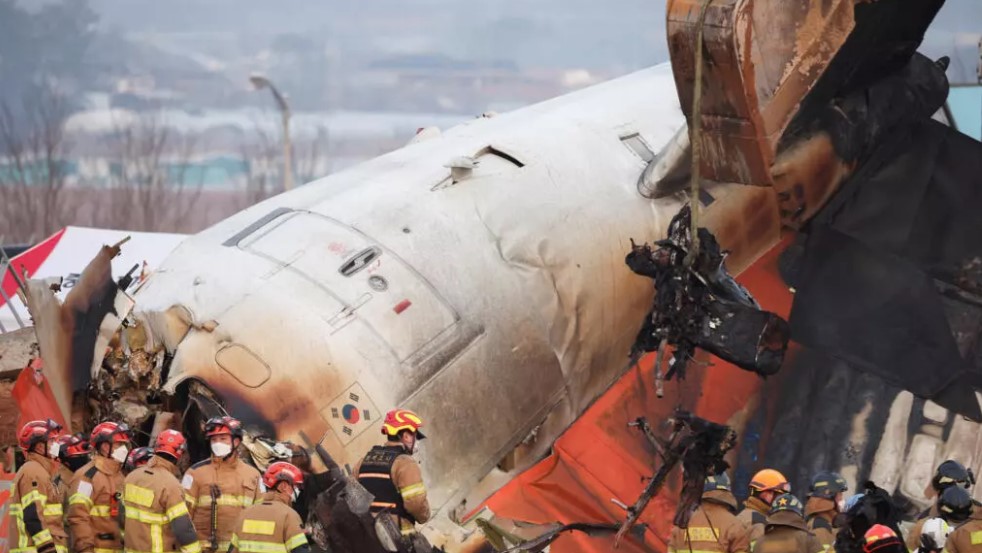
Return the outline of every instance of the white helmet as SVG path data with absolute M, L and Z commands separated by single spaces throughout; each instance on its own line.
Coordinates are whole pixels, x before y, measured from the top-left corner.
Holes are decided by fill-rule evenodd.
M 953 529 L 945 520 L 939 517 L 936 517 L 926 520 L 922 527 L 921 535 L 928 535 L 933 538 L 938 548 L 944 548 L 946 543 L 947 538 Z

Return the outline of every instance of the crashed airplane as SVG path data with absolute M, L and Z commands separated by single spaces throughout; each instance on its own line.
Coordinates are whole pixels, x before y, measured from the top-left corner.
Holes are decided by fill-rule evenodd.
M 982 253 L 982 221 L 978 217 L 982 146 L 930 119 L 946 99 L 945 65 L 914 53 L 942 1 L 782 2 L 702 2 L 679 0 L 669 3 L 669 40 L 673 62 L 514 112 L 483 117 L 440 133 L 424 133 L 399 150 L 255 205 L 184 241 L 131 298 L 105 282 L 111 251 L 103 250 L 59 314 L 44 306 L 44 289 L 30 291 L 45 370 L 66 421 L 114 415 L 151 434 L 175 426 L 196 437 L 202 419 L 224 411 L 245 421 L 251 437 L 321 446 L 340 467 L 354 464 L 378 439 L 380 415 L 397 405 L 423 414 L 430 437 L 418 454 L 437 517 L 430 530 L 445 531 L 501 484 L 545 455 L 555 439 L 630 366 L 632 346 L 652 316 L 653 287 L 624 264 L 633 243 L 665 238 L 669 222 L 688 204 L 725 254 L 726 270 L 737 275 L 792 230 L 802 237 L 786 263 L 788 282 L 798 291 L 789 326 L 791 338 L 974 419 L 982 418 L 972 389 L 982 384 L 975 357 L 979 315 L 977 259 Z M 786 341 L 784 322 L 767 317 L 743 366 L 772 374 Z M 703 82 L 701 101 L 693 101 L 694 82 Z M 687 348 L 712 344 L 688 335 Z M 698 177 L 689 195 L 694 157 Z M 661 344 L 650 335 L 645 351 Z M 755 311 L 751 297 L 740 308 Z

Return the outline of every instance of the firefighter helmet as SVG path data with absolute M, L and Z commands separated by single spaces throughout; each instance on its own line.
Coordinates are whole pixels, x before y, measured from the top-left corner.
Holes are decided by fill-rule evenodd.
M 138 447 L 129 452 L 123 467 L 126 472 L 130 472 L 135 469 L 146 464 L 153 455 L 153 451 L 148 447 Z
M 129 431 L 131 431 L 126 423 L 118 423 L 109 421 L 101 423 L 95 426 L 90 434 L 89 443 L 92 448 L 97 450 L 102 443 L 131 442 Z
M 385 417 L 382 429 L 382 433 L 388 436 L 397 436 L 402 430 L 408 430 L 414 433 L 419 440 L 425 439 L 425 435 L 421 432 L 423 421 L 417 414 L 409 410 L 401 409 L 397 409 L 388 412 Z
M 967 520 L 972 513 L 973 509 L 973 504 L 972 497 L 966 489 L 959 486 L 949 485 L 941 494 L 938 500 L 938 508 L 942 516 L 949 521 L 958 523 Z
M 900 546 L 902 543 L 894 531 L 888 527 L 880 524 L 875 524 L 867 530 L 864 536 L 864 540 L 863 549 L 864 553 L 873 553 L 877 551 L 881 551 L 887 548 Z
M 241 440 L 243 436 L 243 429 L 240 421 L 230 416 L 211 417 L 206 423 L 205 426 L 206 437 L 210 438 L 214 436 L 225 435 L 229 435 L 233 438 L 237 438 Z
M 784 511 L 788 511 L 796 513 L 800 517 L 804 518 L 804 506 L 798 498 L 792 494 L 788 493 L 784 493 L 784 494 L 777 496 L 772 503 L 770 513 L 772 515 Z
M 302 487 L 304 478 L 301 470 L 293 464 L 281 461 L 270 464 L 263 475 L 263 482 L 268 490 L 274 490 L 277 484 L 282 481 L 289 482 L 294 488 L 298 488 Z
M 39 420 L 31 421 L 23 425 L 20 431 L 18 438 L 19 445 L 24 452 L 29 452 L 37 443 L 47 442 L 56 436 L 61 429 L 61 425 L 51 419 L 48 419 L 43 421 Z
M 154 449 L 154 454 L 166 454 L 170 456 L 174 459 L 180 458 L 186 449 L 186 441 L 183 435 L 179 431 L 167 429 L 161 432 L 157 437 Z
M 63 435 L 58 437 L 57 440 L 60 446 L 58 456 L 62 460 L 72 457 L 76 457 L 88 455 L 90 451 L 88 442 L 82 433 L 78 433 L 74 435 Z
M 790 492 L 790 486 L 785 476 L 777 470 L 771 469 L 763 469 L 755 474 L 751 480 L 750 484 L 750 488 L 759 492 L 771 490 L 785 492 Z
M 703 493 L 707 493 L 711 491 L 724 491 L 728 492 L 731 491 L 731 483 L 729 477 L 724 471 L 716 475 L 707 477 L 704 483 Z
M 949 459 L 940 464 L 937 468 L 935 474 L 932 479 L 931 484 L 936 491 L 940 492 L 952 485 L 962 485 L 967 488 L 974 483 L 974 475 L 964 465 L 957 461 Z
M 846 481 L 839 473 L 833 472 L 820 472 L 814 476 L 811 483 L 808 496 L 832 500 L 839 494 L 848 490 L 848 486 Z

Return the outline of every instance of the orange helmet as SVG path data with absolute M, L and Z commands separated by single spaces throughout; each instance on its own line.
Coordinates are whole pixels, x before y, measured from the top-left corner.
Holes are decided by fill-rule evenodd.
M 263 475 L 263 482 L 268 490 L 273 490 L 279 482 L 284 481 L 288 482 L 296 488 L 302 487 L 303 481 L 303 473 L 299 468 L 292 464 L 287 462 L 280 461 L 270 464 Z
M 382 433 L 388 436 L 395 436 L 404 430 L 408 430 L 414 433 L 419 440 L 425 439 L 425 435 L 420 430 L 423 425 L 423 421 L 418 415 L 411 411 L 403 409 L 398 409 L 387 412 L 382 429 Z
M 165 453 L 175 459 L 179 459 L 184 452 L 186 447 L 186 441 L 183 435 L 179 431 L 167 429 L 161 432 L 157 437 L 155 444 L 154 452 L 157 454 Z
M 894 531 L 887 526 L 876 524 L 871 527 L 865 534 L 863 548 L 864 553 L 872 553 L 885 548 L 900 546 L 902 543 Z
M 759 492 L 766 491 L 773 491 L 790 492 L 790 486 L 785 476 L 777 470 L 771 469 L 763 469 L 755 474 L 751 480 L 750 484 L 750 488 Z
M 57 436 L 61 429 L 61 425 L 51 419 L 43 421 L 39 420 L 31 421 L 23 425 L 18 437 L 18 441 L 21 448 L 24 452 L 29 452 L 37 443 L 46 442 Z
M 59 445 L 59 458 L 64 459 L 70 457 L 76 457 L 88 455 L 90 453 L 89 444 L 85 437 L 81 432 L 74 435 L 63 435 L 58 437 L 57 441 Z

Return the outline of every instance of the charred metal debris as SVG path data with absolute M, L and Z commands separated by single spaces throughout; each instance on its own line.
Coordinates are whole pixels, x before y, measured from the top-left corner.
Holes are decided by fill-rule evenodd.
M 706 228 L 698 228 L 700 247 L 696 256 L 688 263 L 685 259 L 692 249 L 691 216 L 690 205 L 685 205 L 671 220 L 666 238 L 651 245 L 632 243 L 632 249 L 625 261 L 629 268 L 636 273 L 653 279 L 656 293 L 652 310 L 646 317 L 632 348 L 631 356 L 635 359 L 648 352 L 658 352 L 655 370 L 659 396 L 663 396 L 662 381 L 677 376 L 684 379 L 687 366 L 694 359 L 696 347 L 701 348 L 741 368 L 766 376 L 775 374 L 782 364 L 789 337 L 789 325 L 780 316 L 763 310 L 747 290 L 735 281 L 725 268 L 726 252 L 722 251 L 716 237 Z M 667 372 L 662 376 L 663 366 L 668 346 L 674 350 Z

